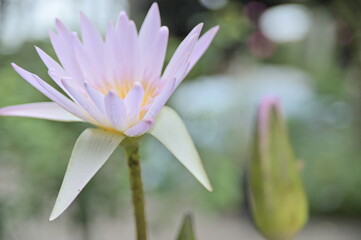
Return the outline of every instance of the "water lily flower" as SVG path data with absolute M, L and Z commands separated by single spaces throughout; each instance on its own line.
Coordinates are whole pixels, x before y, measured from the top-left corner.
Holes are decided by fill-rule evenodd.
M 259 230 L 267 239 L 274 240 L 293 239 L 303 226 L 307 220 L 308 212 L 308 204 L 305 192 L 300 175 L 297 163 L 292 147 L 288 138 L 287 130 L 281 113 L 280 100 L 275 97 L 267 97 L 262 100 L 259 108 L 252 155 L 249 165 L 248 179 L 249 181 L 249 194 L 253 219 Z
M 14 64 L 12 66 L 20 76 L 52 101 L 11 106 L 0 109 L 0 115 L 29 117 L 71 122 L 78 121 L 87 122 L 97 127 L 87 129 L 81 134 L 76 143 L 57 199 L 50 220 L 57 218 L 71 203 L 90 180 L 101 167 L 125 137 L 137 137 L 147 133 L 151 134 L 167 147 L 182 164 L 211 192 L 212 188 L 191 138 L 178 114 L 165 104 L 175 90 L 206 50 L 218 31 L 217 25 L 200 37 L 203 24 L 195 26 L 178 47 L 162 73 L 168 38 L 168 28 L 161 25 L 158 5 L 154 3 L 150 9 L 138 33 L 135 23 L 127 18 L 126 12 L 121 12 L 116 23 L 109 25 L 104 39 L 85 15 L 80 13 L 81 31 L 81 41 L 76 32 L 71 32 L 60 20 L 56 20 L 56 33 L 49 31 L 50 39 L 60 64 L 42 50 L 36 47 L 37 52 L 48 69 L 49 76 L 66 95 L 62 93 L 34 74 Z

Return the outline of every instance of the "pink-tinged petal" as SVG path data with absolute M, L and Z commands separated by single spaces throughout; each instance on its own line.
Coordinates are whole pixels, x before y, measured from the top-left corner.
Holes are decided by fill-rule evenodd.
M 73 49 L 73 43 L 77 38 L 76 34 L 70 32 L 66 27 L 61 21 L 57 19 L 56 24 L 58 35 L 51 31 L 49 31 L 49 34 L 52 45 L 62 65 L 68 74 L 79 84 L 83 82 L 84 80 L 82 73 L 78 65 Z
M 89 117 L 85 115 L 77 105 L 62 94 L 56 90 L 37 76 L 16 65 L 17 64 L 12 64 L 13 67 L 16 72 L 21 76 L 30 84 L 45 95 L 46 96 L 53 101 L 56 102 L 65 109 L 72 113 L 73 114 L 85 120 L 89 119 Z
M 26 117 L 44 119 L 56 121 L 73 122 L 79 122 L 83 121 L 83 120 L 73 115 L 63 108 L 58 104 L 54 102 L 40 102 L 38 103 L 33 103 L 27 104 L 17 105 L 6 107 L 0 109 L 0 116 L 13 116 Z
M 151 129 L 154 123 L 154 120 L 152 119 L 144 119 L 140 121 L 140 122 L 126 130 L 125 132 L 124 130 L 124 134 L 130 137 L 136 137 L 142 135 L 148 131 L 150 129 Z
M 125 78 L 128 61 L 128 57 L 126 53 L 128 47 L 127 38 L 129 26 L 129 20 L 125 12 L 121 12 L 118 18 L 118 19 L 117 23 L 115 27 L 115 31 L 116 37 L 114 46 L 112 46 L 110 50 L 114 50 L 116 59 L 115 61 L 117 65 L 115 69 L 115 71 L 116 81 L 120 81 L 124 79 Z
M 189 69 L 190 63 L 189 61 L 185 63 L 177 73 L 175 76 L 176 79 L 175 88 L 179 87 L 178 86 L 183 80 L 187 74 Z
M 80 15 L 81 30 L 82 38 L 82 42 L 83 42 L 86 49 L 87 50 L 92 52 L 94 51 L 98 51 L 102 50 L 103 41 L 101 36 L 95 27 L 87 17 L 81 12 Z
M 208 48 L 210 44 L 214 38 L 219 29 L 219 26 L 216 26 L 212 28 L 200 37 L 200 38 L 195 45 L 190 57 L 190 66 L 188 70 L 188 72 L 190 71 L 204 53 Z
M 86 16 L 82 13 L 80 13 L 81 30 L 82 40 L 84 47 L 84 49 L 89 55 L 96 64 L 94 67 L 96 67 L 103 77 L 106 77 L 106 73 L 104 61 L 104 44 L 101 36 L 98 31 L 95 27 Z
M 62 66 L 47 54 L 41 49 L 35 46 L 36 50 L 44 63 L 47 66 L 49 75 L 60 88 L 68 94 L 69 94 L 62 84 L 61 81 L 62 78 L 70 78 L 68 74 L 62 67 Z
M 98 122 L 98 125 L 106 126 L 106 127 L 110 126 L 108 121 L 107 120 L 101 113 L 97 108 L 86 96 L 82 95 L 80 91 L 75 87 L 77 86 L 73 86 L 68 82 L 70 81 L 62 80 L 62 83 L 66 89 L 67 89 L 71 96 L 84 110 Z
M 128 30 L 125 41 L 125 56 L 124 54 L 125 61 L 123 62 L 125 67 L 125 71 L 123 77 L 123 79 L 131 79 L 133 83 L 141 80 L 142 67 L 142 63 L 140 57 L 140 49 L 138 36 L 136 26 L 134 22 L 133 21 L 129 21 L 128 26 Z
M 87 83 L 84 83 L 84 87 L 88 95 L 92 101 L 101 113 L 105 115 L 106 114 L 105 112 L 104 99 L 104 95 L 92 87 Z
M 149 133 L 159 140 L 192 174 L 208 191 L 212 191 L 212 188 L 205 171 L 201 160 L 199 155 L 189 134 L 182 120 L 176 112 L 172 109 L 168 107 L 164 107 L 157 118 L 156 117 L 155 123 L 152 129 L 150 129 Z
M 116 33 L 113 25 L 109 24 L 106 34 L 104 50 L 106 64 L 105 65 L 107 68 L 107 76 L 108 82 L 113 83 L 114 85 L 114 81 L 120 77 L 119 71 L 117 70 L 119 67 L 119 58 L 116 50 L 118 46 L 117 45 L 118 43 Z
M 126 107 L 124 101 L 118 95 L 111 91 L 104 97 L 105 109 L 109 120 L 115 129 L 119 131 L 123 131 L 127 126 L 128 124 L 128 120 Z
M 126 136 L 98 129 L 94 129 L 88 128 L 81 134 L 76 142 L 69 162 L 64 179 L 62 184 L 53 210 L 49 219 L 50 221 L 54 220 L 65 211 L 95 174 L 97 173 L 124 138 Z
M 163 108 L 165 104 L 168 100 L 173 92 L 175 88 L 176 79 L 174 77 L 174 79 L 168 82 L 167 83 L 163 88 L 161 91 L 161 92 L 154 100 L 146 114 L 145 113 L 144 119 L 148 119 L 148 118 L 152 119 L 156 117 L 161 109 Z
M 36 46 L 35 47 L 37 52 L 40 57 L 49 70 L 51 69 L 51 70 L 55 71 L 58 76 L 64 77 L 68 76 L 68 75 L 64 70 L 61 65 L 46 53 L 41 49 Z
M 102 74 L 97 63 L 88 51 L 86 51 L 84 47 L 80 42 L 81 41 L 74 41 L 73 44 L 73 49 L 75 57 L 78 63 L 78 65 L 80 69 L 83 74 L 85 80 L 91 83 L 99 88 L 103 86 L 105 82 L 101 81 L 103 79 Z M 79 85 L 83 87 L 83 84 Z
M 259 137 L 258 135 L 261 144 L 261 148 L 266 152 L 265 147 L 266 148 L 268 143 L 267 143 L 269 128 L 268 124 L 270 124 L 270 119 L 272 112 L 273 114 L 272 110 L 274 109 L 277 115 L 281 115 L 281 101 L 278 97 L 272 96 L 267 96 L 262 99 L 262 100 L 260 104 L 258 116 L 258 121 Z
M 127 110 L 129 123 L 130 122 L 134 122 L 139 120 L 139 116 L 143 100 L 144 94 L 144 90 L 142 86 L 139 82 L 135 82 L 133 87 L 132 88 L 128 93 L 124 100 L 125 105 Z
M 161 27 L 158 32 L 158 35 L 157 39 L 151 48 L 145 56 L 144 59 L 144 76 L 143 76 L 145 81 L 153 81 L 159 79 L 160 77 L 163 66 L 166 53 L 169 32 L 167 27 Z
M 177 49 L 174 54 L 165 70 L 163 74 L 162 79 L 166 79 L 165 80 L 174 78 L 175 75 L 179 70 L 188 60 L 202 28 L 203 24 L 198 24 L 188 35 L 182 42 Z
M 119 15 L 116 23 L 115 28 L 117 32 L 122 31 L 124 30 L 122 28 L 127 25 L 127 24 L 129 20 L 129 19 L 125 11 L 121 11 Z
M 161 26 L 161 22 L 158 4 L 157 3 L 153 3 L 146 16 L 141 28 L 139 32 L 139 39 L 142 53 L 149 51 L 152 46 L 154 43 L 156 41 L 159 29 Z

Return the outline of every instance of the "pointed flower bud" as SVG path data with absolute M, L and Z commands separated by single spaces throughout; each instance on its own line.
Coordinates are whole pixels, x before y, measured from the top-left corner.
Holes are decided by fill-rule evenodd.
M 297 166 L 297 162 L 294 155 L 293 150 L 288 138 L 287 131 L 280 109 L 280 104 L 279 99 L 273 97 L 269 97 L 262 100 L 259 108 L 252 155 L 249 165 L 248 179 L 249 181 L 249 192 L 252 214 L 255 223 L 262 234 L 269 239 L 274 240 L 289 240 L 293 238 L 306 222 L 308 213 L 308 205 L 303 186 Z

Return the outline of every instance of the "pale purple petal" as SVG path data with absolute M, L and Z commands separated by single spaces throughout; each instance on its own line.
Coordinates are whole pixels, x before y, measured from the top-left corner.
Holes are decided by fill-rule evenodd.
M 148 119 L 148 118 L 152 119 L 156 117 L 159 112 L 164 106 L 166 102 L 167 102 L 174 90 L 175 86 L 176 79 L 174 77 L 174 79 L 168 82 L 163 88 L 161 92 L 154 100 L 146 114 L 145 113 L 144 119 Z
M 86 16 L 82 13 L 80 13 L 81 30 L 82 40 L 84 47 L 85 51 L 88 53 L 92 60 L 96 62 L 95 68 L 98 68 L 98 70 L 104 78 L 105 76 L 106 78 L 106 71 L 104 61 L 104 44 L 101 36 L 95 27 Z
M 128 124 L 128 120 L 126 108 L 124 102 L 118 95 L 111 91 L 105 96 L 104 103 L 105 101 L 105 108 L 109 121 L 112 123 L 113 127 L 119 131 L 123 131 L 127 126 Z
M 119 78 L 120 76 L 119 71 L 117 70 L 119 67 L 119 58 L 118 54 L 116 50 L 118 47 L 118 43 L 116 33 L 113 25 L 109 24 L 106 34 L 104 50 L 106 64 L 105 65 L 107 68 L 107 75 L 106 79 L 107 79 L 109 83 L 113 83 L 114 85 L 115 80 Z
M 58 103 L 61 106 L 73 114 L 85 120 L 89 119 L 88 118 L 81 110 L 78 105 L 73 102 L 62 94 L 46 83 L 41 79 L 37 76 L 16 65 L 17 64 L 12 64 L 13 67 L 16 72 L 21 76 L 30 84 L 45 95 L 46 96 L 53 101 Z
M 103 78 L 96 60 L 92 57 L 90 53 L 84 49 L 84 46 L 79 42 L 81 41 L 74 41 L 73 44 L 73 49 L 75 57 L 78 63 L 79 68 L 83 74 L 84 78 L 84 80 L 89 82 L 93 85 L 98 87 L 99 88 L 103 86 L 104 85 L 104 81 L 102 81 Z
M 35 46 L 37 52 L 40 57 L 49 70 L 51 69 L 51 70 L 55 71 L 55 72 L 58 76 L 65 77 L 68 75 L 59 63 L 56 61 L 41 49 Z
M 158 36 L 157 39 L 151 48 L 145 56 L 144 59 L 144 74 L 143 72 L 144 81 L 153 81 L 159 79 L 160 77 L 163 66 L 166 53 L 168 38 L 169 32 L 167 27 L 161 27 L 158 32 Z
M 128 128 L 125 132 L 124 130 L 124 134 L 130 137 L 134 137 L 142 135 L 148 131 L 150 129 L 151 129 L 154 123 L 154 120 L 150 118 L 149 118 L 141 120 L 139 123 L 138 123 L 132 127 Z
M 77 36 L 69 31 L 61 21 L 57 19 L 56 24 L 58 35 L 51 31 L 49 31 L 49 34 L 52 45 L 61 63 L 64 68 L 74 80 L 76 82 L 79 84 L 84 81 L 82 73 L 78 65 L 73 49 L 73 42 L 76 40 Z
M 159 29 L 161 26 L 161 22 L 158 4 L 157 3 L 153 3 L 146 16 L 139 33 L 139 39 L 142 53 L 149 51 L 152 46 L 157 38 L 158 33 Z
M 72 98 L 90 115 L 98 122 L 98 126 L 100 123 L 100 125 L 108 127 L 110 126 L 107 120 L 101 113 L 97 108 L 86 96 L 82 95 L 80 91 L 75 87 L 77 86 L 73 86 L 68 82 L 70 81 L 62 80 L 62 83 L 71 95 Z
M 212 28 L 200 37 L 200 38 L 195 45 L 190 57 L 190 66 L 188 70 L 188 72 L 190 71 L 204 53 L 208 48 L 210 44 L 214 38 L 219 29 L 219 26 L 216 26 Z
M 178 86 L 183 80 L 187 74 L 189 69 L 190 63 L 189 61 L 185 63 L 180 69 L 175 76 L 176 81 L 175 86 L 176 89 Z
M 38 103 L 33 103 L 27 104 L 17 105 L 6 107 L 0 109 L 0 116 L 13 116 L 26 117 L 44 119 L 56 121 L 73 122 L 79 122 L 83 121 L 83 120 L 73 115 L 63 108 L 58 104 L 54 102 L 40 102 Z
M 182 42 L 177 49 L 174 54 L 165 70 L 163 74 L 162 79 L 172 79 L 179 70 L 181 66 L 187 62 L 189 58 L 193 48 L 197 40 L 203 25 L 204 24 L 199 24 L 194 28 Z
M 132 88 L 128 93 L 124 100 L 128 115 L 128 119 L 130 122 L 134 122 L 139 120 L 139 116 L 143 100 L 144 94 L 144 90 L 142 86 L 139 82 L 136 82 Z
M 84 87 L 88 95 L 92 101 L 101 113 L 106 114 L 105 112 L 104 99 L 104 95 L 92 87 L 87 83 L 84 83 Z
M 127 45 L 127 37 L 129 25 L 129 20 L 125 12 L 121 12 L 118 18 L 118 20 L 115 29 L 116 38 L 115 40 L 116 42 L 114 46 L 110 51 L 113 50 L 115 53 L 115 64 L 116 62 L 117 66 L 115 70 L 116 81 L 120 81 L 126 77 L 124 77 L 125 75 L 126 67 L 128 60 L 128 56 L 126 55 Z
M 130 79 L 134 82 L 142 80 L 141 79 L 142 67 L 142 63 L 140 57 L 140 49 L 138 36 L 136 26 L 134 22 L 133 21 L 129 21 L 128 26 L 128 31 L 126 36 L 124 57 L 126 61 L 124 62 L 125 70 L 123 77 L 123 79 L 129 80 Z
M 119 145 L 125 136 L 123 135 L 99 129 L 94 129 L 88 128 L 81 134 L 76 142 L 69 162 L 64 179 L 61 186 L 57 199 L 49 220 L 51 221 L 55 219 L 65 211 L 91 179 L 99 170 L 109 158 L 110 156 Z

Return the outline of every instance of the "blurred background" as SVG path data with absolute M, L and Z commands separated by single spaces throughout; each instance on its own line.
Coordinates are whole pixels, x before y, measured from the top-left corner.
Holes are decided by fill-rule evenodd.
M 297 239 L 361 240 L 361 23 L 361 2 L 357 0 L 342 1 L 304 0 L 294 1 L 272 0 L 258 1 L 236 0 L 159 0 L 162 22 L 170 28 L 170 39 L 167 61 L 180 42 L 197 22 L 205 22 L 205 30 L 218 24 L 221 28 L 211 47 L 174 94 L 168 104 L 177 110 L 186 123 L 201 155 L 215 191 L 209 194 L 163 146 L 153 138 L 145 136 L 141 149 L 143 172 L 151 239 L 163 240 L 174 239 L 182 217 L 187 212 L 194 212 L 197 237 L 208 240 L 263 239 L 252 226 L 248 212 L 242 181 L 249 152 L 257 105 L 262 96 L 272 94 L 281 98 L 295 152 L 302 164 L 302 175 L 310 205 L 310 221 Z M 83 240 L 134 239 L 134 230 L 127 168 L 122 149 L 117 150 L 68 210 L 59 220 L 49 223 L 48 218 L 61 183 L 74 144 L 79 134 L 88 126 L 82 123 L 61 123 L 41 120 L 7 117 L 0 120 L 0 239 L 11 240 L 76 239 Z M 119 0 L 92 1 L 88 0 L 0 0 L 0 107 L 11 105 L 48 100 L 12 70 L 9 63 L 14 62 L 50 81 L 46 69 L 32 45 L 38 46 L 55 57 L 47 35 L 49 29 L 54 29 L 54 18 L 58 17 L 74 30 L 79 28 L 79 11 L 83 11 L 104 32 L 109 21 L 115 21 L 120 10 L 126 10 L 139 27 L 152 1 L 138 0 L 125 1 Z

